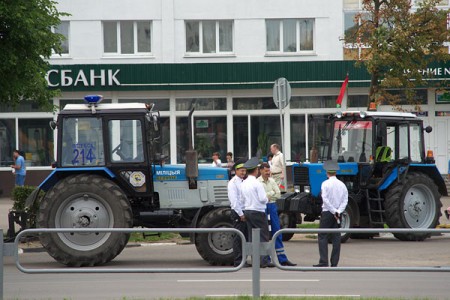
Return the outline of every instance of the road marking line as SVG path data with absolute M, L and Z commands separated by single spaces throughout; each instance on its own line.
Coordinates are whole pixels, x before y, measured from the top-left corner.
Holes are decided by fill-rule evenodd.
M 245 279 L 239 280 L 235 279 L 231 280 L 223 280 L 219 279 L 215 280 L 206 280 L 200 279 L 198 280 L 177 280 L 177 282 L 197 282 L 201 283 L 208 282 L 250 282 L 253 280 L 249 279 Z M 264 282 L 318 282 L 321 280 L 315 279 L 262 279 L 259 281 Z
M 336 295 L 328 294 L 299 294 L 264 294 L 264 296 L 279 297 L 340 297 L 344 298 L 348 297 L 357 298 L 361 297 L 361 295 L 344 295 L 334 294 Z M 218 295 L 205 295 L 205 297 L 239 297 L 246 296 L 251 297 L 251 295 L 239 294 L 225 294 L 221 295 L 217 294 Z

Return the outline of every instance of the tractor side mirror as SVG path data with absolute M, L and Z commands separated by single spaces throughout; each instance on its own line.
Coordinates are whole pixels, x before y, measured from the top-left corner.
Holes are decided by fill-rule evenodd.
M 57 127 L 57 122 L 56 122 L 53 120 L 52 119 L 49 123 L 50 128 L 53 130 L 55 130 Z
M 431 133 L 432 131 L 432 127 L 431 126 L 427 126 L 424 130 L 426 131 L 424 132 Z

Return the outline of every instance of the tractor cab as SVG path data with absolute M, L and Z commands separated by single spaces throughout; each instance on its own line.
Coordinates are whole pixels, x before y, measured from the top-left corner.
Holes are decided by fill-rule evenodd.
M 392 170 L 397 166 L 407 168 L 411 163 L 422 164 L 435 162 L 431 154 L 425 155 L 424 136 L 424 131 L 431 132 L 431 127 L 423 128 L 423 121 L 413 114 L 409 113 L 383 112 L 359 112 L 352 111 L 337 113 L 332 120 L 332 134 L 329 158 L 335 160 L 339 163 L 353 163 L 358 164 L 357 168 L 359 176 L 358 186 L 375 185 L 379 186 L 385 181 Z
M 330 118 L 330 134 L 328 154 L 324 159 L 337 161 L 340 167 L 336 177 L 345 184 L 349 193 L 349 199 L 342 223 L 343 228 L 359 227 L 368 228 L 375 228 L 387 225 L 392 228 L 434 228 L 439 220 L 441 203 L 440 196 L 447 194 L 443 179 L 435 165 L 432 151 L 425 151 L 424 132 L 431 132 L 431 127 L 423 128 L 423 121 L 412 113 L 365 111 L 346 111 L 337 113 Z M 321 193 L 321 185 L 327 178 L 322 162 L 293 164 L 293 175 L 295 192 L 290 200 L 290 206 L 296 211 L 304 214 L 304 221 L 313 221 L 320 216 L 322 202 Z M 397 238 L 403 240 L 423 240 L 430 234 L 408 233 L 394 233 Z M 344 234 L 342 240 L 348 239 L 350 235 Z M 364 237 L 371 237 L 367 233 Z
M 162 164 L 164 158 L 161 154 L 161 136 L 159 112 L 154 110 L 152 104 L 137 103 L 129 104 L 101 104 L 101 96 L 85 96 L 85 104 L 67 104 L 58 116 L 57 126 L 58 130 L 58 143 L 56 168 L 58 172 L 65 170 L 64 175 L 80 172 L 101 173 L 108 173 L 108 177 L 114 178 L 131 197 L 142 197 L 152 200 L 154 189 L 152 179 L 154 165 Z

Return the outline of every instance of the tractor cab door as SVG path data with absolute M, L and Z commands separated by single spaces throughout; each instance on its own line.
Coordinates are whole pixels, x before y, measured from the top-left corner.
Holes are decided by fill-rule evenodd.
M 113 116 L 105 118 L 104 123 L 107 143 L 106 147 L 108 166 L 111 171 L 116 175 L 119 182 L 123 189 L 127 191 L 129 195 L 139 197 L 151 197 L 153 190 L 153 185 L 151 165 L 146 148 L 147 143 L 146 138 L 146 129 L 144 116 L 140 115 L 134 116 L 132 115 L 128 117 L 122 116 L 120 118 Z

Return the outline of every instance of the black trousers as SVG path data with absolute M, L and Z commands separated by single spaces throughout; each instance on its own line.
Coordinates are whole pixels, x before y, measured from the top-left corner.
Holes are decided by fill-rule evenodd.
M 338 262 L 339 262 L 341 241 L 341 237 L 340 233 L 318 233 L 318 241 L 319 251 L 320 257 L 319 264 L 328 265 L 328 241 L 331 237 L 332 245 L 332 251 L 330 259 L 331 266 L 337 266 Z M 320 222 L 320 228 L 340 228 L 335 217 L 332 213 L 328 211 L 324 211 L 321 215 Z
M 265 212 L 261 212 L 252 210 L 245 210 L 244 212 L 247 222 L 248 233 L 248 237 L 249 241 L 252 241 L 252 228 L 260 228 L 260 242 L 268 242 L 270 236 L 269 232 L 267 216 Z M 270 262 L 270 256 L 262 256 L 260 263 L 262 264 L 266 264 Z
M 248 234 L 247 223 L 241 221 L 239 215 L 233 210 L 231 210 L 231 217 L 232 223 L 234 228 L 238 230 L 244 234 L 246 240 L 248 240 Z M 242 241 L 240 237 L 236 235 L 235 234 L 233 241 L 233 250 L 235 255 L 234 260 L 234 265 L 236 266 L 240 264 L 242 260 Z

